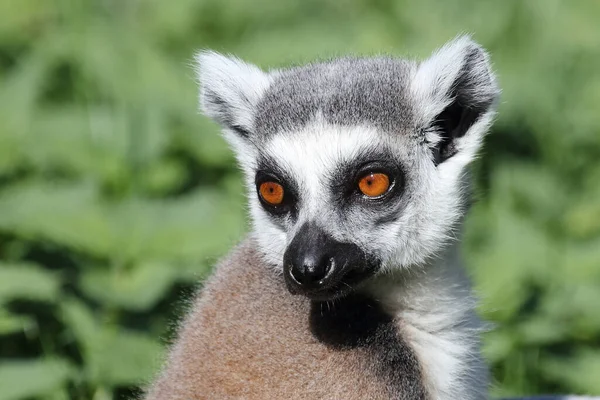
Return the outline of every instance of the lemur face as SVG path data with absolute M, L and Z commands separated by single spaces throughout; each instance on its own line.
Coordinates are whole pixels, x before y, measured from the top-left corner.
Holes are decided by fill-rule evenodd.
M 365 126 L 340 126 L 329 124 L 321 116 L 289 136 L 285 133 L 275 135 L 260 146 L 259 155 L 255 176 L 255 199 L 251 207 L 257 230 L 254 234 L 266 250 L 272 263 L 282 267 L 290 291 L 308 294 L 312 297 L 325 298 L 343 294 L 391 261 L 391 243 L 397 243 L 400 233 L 405 231 L 400 220 L 405 213 L 412 194 L 411 159 L 402 150 L 406 148 L 376 129 Z
M 254 236 L 266 261 L 282 271 L 289 290 L 316 299 L 333 299 L 356 289 L 374 274 L 424 263 L 443 249 L 464 213 L 465 167 L 472 160 L 491 121 L 498 90 L 485 52 L 468 38 L 462 37 L 445 46 L 424 62 L 419 63 L 386 57 L 366 58 L 347 58 L 266 73 L 254 66 L 210 52 L 201 52 L 197 58 L 203 111 L 222 125 L 226 137 L 234 149 L 246 177 Z

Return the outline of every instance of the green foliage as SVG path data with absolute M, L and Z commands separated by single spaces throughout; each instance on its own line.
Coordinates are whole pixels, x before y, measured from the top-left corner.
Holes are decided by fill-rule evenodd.
M 475 169 L 478 198 L 466 228 L 465 255 L 482 300 L 481 314 L 497 325 L 486 337 L 485 351 L 495 374 L 497 395 L 550 392 L 600 393 L 600 113 L 600 27 L 600 1 L 371 0 L 225 0 L 132 1 L 116 0 L 0 1 L 0 323 L 0 399 L 95 399 L 128 398 L 157 371 L 171 327 L 183 308 L 178 299 L 189 293 L 219 257 L 241 237 L 246 226 L 242 184 L 232 157 L 213 124 L 197 114 L 197 94 L 190 63 L 194 50 L 208 47 L 242 56 L 262 66 L 277 66 L 340 54 L 385 52 L 423 56 L 459 32 L 470 32 L 491 51 L 504 93 L 496 126 Z
M 49 359 L 42 360 L 22 361 L 13 361 L 0 363 L 0 387 L 2 387 L 2 392 L 0 392 L 0 399 L 5 400 L 28 398 L 35 396 L 46 396 L 50 393 L 56 393 L 59 397 L 69 378 L 75 375 L 72 367 L 65 361 Z

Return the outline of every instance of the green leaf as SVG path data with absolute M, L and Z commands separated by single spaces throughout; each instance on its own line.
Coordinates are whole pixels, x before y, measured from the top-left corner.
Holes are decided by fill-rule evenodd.
M 566 231 L 576 238 L 592 238 L 600 236 L 600 203 L 599 199 L 600 193 L 600 187 L 593 192 L 585 193 L 585 197 L 581 200 L 572 205 L 572 206 L 564 218 L 564 222 Z
M 96 336 L 99 334 L 99 324 L 91 310 L 82 302 L 76 299 L 67 299 L 63 301 L 62 300 L 60 309 L 61 313 L 61 318 L 69 328 L 69 333 L 74 336 L 75 339 L 80 341 L 84 345 L 94 341 Z
M 25 300 L 31 300 L 51 302 L 56 300 L 59 294 L 61 283 L 59 276 L 55 273 L 47 271 L 33 264 L 12 264 L 0 263 L 0 304 L 16 299 Z
M 542 361 L 542 369 L 550 377 L 556 381 L 568 385 L 574 392 L 591 394 L 594 393 L 600 393 L 600 381 L 598 378 L 600 375 L 600 351 L 594 349 L 586 348 L 579 350 L 573 357 L 549 357 Z
M 514 339 L 509 333 L 507 329 L 498 328 L 489 332 L 484 335 L 484 341 L 483 352 L 486 358 L 490 362 L 499 362 L 503 360 L 512 352 L 513 352 L 516 346 Z
M 0 361 L 0 400 L 11 400 L 24 399 L 36 396 L 45 396 L 59 390 L 73 376 L 74 372 L 68 362 L 58 359 L 40 359 L 38 360 Z
M 14 232 L 23 236 L 47 240 L 95 255 L 124 262 L 149 258 L 195 260 L 217 254 L 227 247 L 227 238 L 232 243 L 242 235 L 244 210 L 237 200 L 223 199 L 216 190 L 198 191 L 175 200 L 154 200 L 133 198 L 120 202 L 106 204 L 100 201 L 93 187 L 89 185 L 53 185 L 32 183 L 15 187 L 0 196 L 0 229 Z
M 77 250 L 86 250 L 95 255 L 105 255 L 110 249 L 110 231 L 101 207 L 96 200 L 94 188 L 89 185 L 74 185 L 70 186 L 35 183 L 13 186 L 8 190 L 4 191 L 0 197 L 0 229 L 12 232 L 21 236 L 44 240 L 49 240 L 55 243 L 69 246 Z
M 514 332 L 514 336 L 517 337 L 520 343 L 539 345 L 549 345 L 562 342 L 569 337 L 570 326 L 564 323 L 560 323 L 555 319 L 541 313 L 540 314 L 529 318 L 518 326 L 518 329 Z
M 158 341 L 145 334 L 120 329 L 113 331 L 104 330 L 96 342 L 87 349 L 87 355 L 90 369 L 93 373 L 94 380 L 111 386 L 132 385 L 139 385 L 145 382 L 153 376 L 160 366 L 163 356 L 163 348 Z
M 85 270 L 81 278 L 81 289 L 89 296 L 100 303 L 111 306 L 137 311 L 144 311 L 154 306 L 165 294 L 170 288 L 177 276 L 177 271 L 174 266 L 167 263 L 151 262 L 145 262 L 126 269 L 109 268 L 97 268 Z
M 0 309 L 0 335 L 4 335 L 11 334 L 24 331 L 34 325 L 34 321 L 31 317 L 15 315 L 1 308 Z
M 548 280 L 547 269 L 557 264 L 559 260 L 548 237 L 530 221 L 519 217 L 503 205 L 490 209 L 486 227 L 489 237 L 487 243 L 478 248 L 471 251 L 467 258 L 471 270 L 477 282 L 477 290 L 484 295 L 481 308 L 485 313 L 485 317 L 500 321 L 507 321 L 516 316 L 530 294 L 530 282 Z
M 163 355 L 163 348 L 159 342 L 147 334 L 125 329 L 99 321 L 94 313 L 85 304 L 73 299 L 63 303 L 63 318 L 74 334 L 76 339 L 82 347 L 85 361 L 85 373 L 88 379 L 103 385 L 115 386 L 122 385 L 138 385 L 148 380 L 156 371 L 160 365 Z

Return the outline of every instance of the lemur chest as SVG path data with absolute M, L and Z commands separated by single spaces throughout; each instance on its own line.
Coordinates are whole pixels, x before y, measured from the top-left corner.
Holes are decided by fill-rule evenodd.
M 420 400 L 426 398 L 421 376 L 421 370 L 411 349 L 400 337 L 395 323 L 380 309 L 377 303 L 364 297 L 353 296 L 327 303 L 312 302 L 301 296 L 293 296 L 288 293 L 280 276 L 256 263 L 253 257 L 241 252 L 241 260 L 220 266 L 208 283 L 184 325 L 169 359 L 170 365 L 154 387 L 152 400 L 231 399 L 331 399 L 348 400 L 381 399 Z
M 197 372 L 202 375 L 203 386 L 217 398 L 274 399 L 389 399 L 385 385 L 370 366 L 371 361 L 369 353 L 363 349 L 336 349 L 323 344 L 307 332 L 307 326 L 300 326 L 273 324 L 269 321 L 262 321 L 256 325 L 250 324 L 235 331 L 224 332 L 220 330 L 219 341 L 201 349 L 203 356 Z
M 398 336 L 395 324 L 374 302 L 365 297 L 351 296 L 333 303 L 318 303 L 284 293 L 276 295 L 264 289 L 260 305 L 240 292 L 235 300 L 220 298 L 229 305 L 221 308 L 215 300 L 206 303 L 200 328 L 205 339 L 200 347 L 193 350 L 202 355 L 195 373 L 201 377 L 204 392 L 220 393 L 213 398 L 229 397 L 253 399 L 285 398 L 292 399 L 393 399 L 414 400 L 426 398 L 418 362 L 409 346 Z

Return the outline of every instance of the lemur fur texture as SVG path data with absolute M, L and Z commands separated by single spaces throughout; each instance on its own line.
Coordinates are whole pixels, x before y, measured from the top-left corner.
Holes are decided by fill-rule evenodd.
M 147 400 L 237 399 L 337 399 L 470 400 L 487 399 L 489 374 L 480 352 L 480 335 L 485 326 L 474 311 L 476 302 L 461 266 L 458 248 L 462 222 L 469 204 L 468 166 L 473 160 L 494 117 L 499 90 L 487 53 L 467 36 L 455 38 L 422 62 L 383 56 L 369 58 L 349 57 L 267 72 L 233 57 L 203 50 L 195 57 L 202 112 L 220 124 L 244 174 L 253 226 L 248 238 L 220 262 L 198 296 L 171 349 L 166 365 L 147 393 Z

